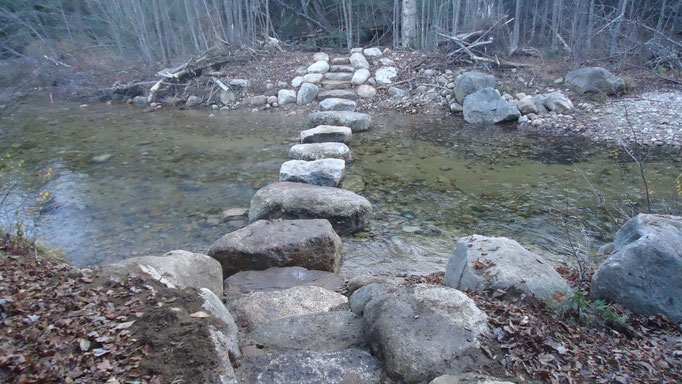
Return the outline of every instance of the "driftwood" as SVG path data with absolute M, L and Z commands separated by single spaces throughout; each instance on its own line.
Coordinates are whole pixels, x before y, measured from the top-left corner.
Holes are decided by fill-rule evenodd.
M 454 53 L 465 52 L 471 60 L 477 63 L 494 64 L 499 67 L 504 67 L 502 66 L 521 68 L 533 66 L 530 64 L 518 63 L 496 57 L 485 57 L 479 54 L 476 54 L 472 49 L 477 47 L 486 45 L 492 43 L 492 41 L 488 41 L 471 43 L 467 43 L 456 36 L 451 36 L 440 33 L 440 35 L 454 41 L 461 48 L 453 52 Z

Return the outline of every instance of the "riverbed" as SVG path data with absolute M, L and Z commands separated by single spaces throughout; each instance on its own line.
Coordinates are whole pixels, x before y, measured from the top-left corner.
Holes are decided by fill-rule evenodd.
M 251 196 L 261 187 L 277 180 L 278 171 L 299 131 L 306 128 L 304 113 L 232 111 L 164 110 L 148 113 L 132 105 L 95 103 L 87 106 L 61 101 L 50 103 L 46 97 L 30 99 L 11 111 L 0 111 L 0 149 L 3 159 L 1 192 L 9 192 L 0 211 L 1 224 L 5 229 L 19 222 L 46 246 L 59 249 L 75 265 L 99 264 L 141 255 L 159 255 L 176 248 L 204 252 L 219 236 L 247 225 L 245 220 L 223 221 L 222 212 L 227 208 L 248 207 Z M 513 126 L 473 127 L 454 116 L 430 116 L 389 113 L 373 116 L 377 127 L 367 132 L 355 134 L 351 145 L 354 161 L 348 164 L 344 186 L 368 198 L 375 208 L 368 230 L 344 239 L 344 276 L 365 272 L 386 273 L 426 273 L 443 270 L 459 236 L 474 234 L 511 237 L 557 264 L 571 263 L 575 252 L 593 258 L 597 247 L 609 241 L 617 227 L 614 222 L 636 211 L 647 211 L 640 172 L 623 149 L 594 143 L 584 138 L 522 134 Z M 682 173 L 682 165 L 675 151 L 662 146 L 650 153 L 644 165 L 655 212 L 679 212 L 676 177 Z

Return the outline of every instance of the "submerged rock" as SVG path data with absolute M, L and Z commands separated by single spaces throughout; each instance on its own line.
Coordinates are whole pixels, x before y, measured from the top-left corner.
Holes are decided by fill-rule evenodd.
M 324 112 L 315 112 L 310 114 L 308 118 L 309 122 L 309 126 L 313 127 L 321 125 L 326 125 L 345 126 L 350 128 L 354 132 L 364 131 L 370 128 L 372 121 L 371 117 L 367 114 L 357 112 L 343 111 L 326 111 Z
M 463 293 L 451 288 L 418 284 L 383 294 L 368 302 L 364 309 L 364 332 L 373 352 L 384 364 L 384 369 L 392 379 L 403 381 L 408 384 L 421 383 L 437 375 L 445 373 L 462 373 L 472 369 L 488 360 L 480 352 L 480 336 L 488 331 L 486 314 L 476 307 L 475 303 Z
M 502 237 L 486 237 L 478 235 L 459 238 L 455 251 L 449 260 L 444 280 L 445 285 L 462 290 L 481 291 L 491 289 L 513 289 L 526 294 L 531 294 L 541 299 L 550 300 L 557 291 L 565 295 L 569 294 L 570 288 L 548 261 L 524 248 L 514 240 Z
M 236 295 L 262 291 L 269 291 L 282 290 L 298 286 L 318 286 L 335 292 L 343 286 L 343 282 L 335 273 L 315 270 L 311 270 L 301 267 L 274 267 L 261 271 L 245 271 L 237 273 L 224 280 L 224 291 L 226 295 Z
M 329 220 L 335 231 L 341 235 L 351 234 L 360 230 L 365 226 L 372 206 L 367 199 L 352 192 L 337 188 L 317 186 L 302 183 L 284 182 L 271 184 L 261 189 L 252 197 L 249 218 L 251 222 L 262 219 L 309 219 L 320 218 Z
M 623 92 L 625 85 L 623 79 L 613 74 L 609 71 L 600 67 L 585 67 L 569 72 L 565 77 L 565 81 L 576 89 L 579 93 L 594 93 L 617 94 Z
M 238 325 L 244 326 L 251 331 L 266 323 L 284 318 L 324 312 L 328 312 L 337 307 L 347 304 L 347 298 L 340 294 L 316 286 L 299 286 L 284 290 L 265 292 L 256 292 L 237 296 L 228 302 L 230 312 L 235 316 Z
M 590 295 L 596 298 L 603 298 L 617 302 L 636 313 L 649 316 L 661 313 L 674 322 L 682 322 L 682 216 L 640 214 L 627 222 L 616 234 L 614 240 L 614 247 L 610 257 L 601 264 L 592 279 Z
M 222 237 L 211 246 L 208 251 L 209 256 L 219 261 L 225 276 L 229 276 L 241 271 L 252 270 L 261 270 L 273 267 L 300 266 L 306 268 L 333 272 L 337 272 L 340 267 L 342 242 L 327 220 L 319 219 L 312 220 L 279 220 L 275 221 L 259 220 L 245 227 L 227 234 Z
M 294 159 L 310 161 L 322 159 L 341 159 L 347 161 L 352 160 L 351 155 L 351 151 L 346 144 L 334 142 L 325 142 L 323 143 L 297 144 L 291 147 L 289 151 L 289 157 Z
M 340 183 L 345 173 L 345 161 L 341 159 L 321 159 L 312 161 L 296 160 L 291 160 L 282 164 L 280 168 L 279 181 L 285 181 L 298 182 L 316 185 L 332 187 L 337 187 Z
M 483 124 L 490 124 L 508 121 L 516 121 L 520 116 L 520 112 L 516 107 L 511 105 L 501 97 L 498 91 L 492 88 L 485 88 L 469 95 L 465 98 L 463 106 L 463 115 L 465 120 L 470 123 Z
M 456 82 L 454 90 L 455 99 L 458 103 L 463 104 L 466 97 L 469 95 L 486 88 L 495 88 L 495 78 L 491 75 L 479 72 L 471 72 L 466 72 L 459 76 Z
M 301 143 L 314 143 L 337 142 L 346 144 L 350 143 L 352 136 L 352 132 L 351 128 L 343 126 L 327 125 L 319 125 L 314 128 L 302 131 L 300 134 Z

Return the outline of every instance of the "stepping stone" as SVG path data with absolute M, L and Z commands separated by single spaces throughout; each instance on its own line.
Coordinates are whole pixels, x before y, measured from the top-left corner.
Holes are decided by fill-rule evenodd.
M 324 74 L 324 79 L 328 80 L 337 81 L 348 81 L 352 80 L 354 73 L 352 72 L 329 72 Z
M 318 93 L 317 99 L 320 101 L 324 100 L 328 98 L 343 98 L 351 100 L 355 100 L 359 97 L 355 91 L 346 89 L 340 90 L 325 90 Z
M 352 159 L 350 150 L 346 144 L 335 142 L 325 142 L 321 143 L 297 144 L 291 147 L 289 151 L 289 157 L 298 160 L 313 161 L 323 159 L 341 159 L 347 161 L 351 161 Z
M 347 80 L 324 80 L 321 84 L 323 89 L 330 90 L 339 90 L 350 89 L 352 86 L 351 81 L 352 77 Z
M 279 182 L 268 185 L 256 192 L 251 201 L 251 206 L 249 212 L 249 220 L 253 222 L 262 219 L 310 219 L 317 218 L 329 220 L 336 232 L 340 235 L 352 234 L 362 229 L 367 223 L 372 207 L 367 199 L 350 191 L 337 188 L 327 187 L 291 182 Z
M 360 349 L 349 349 L 341 351 L 303 351 L 273 355 L 269 355 L 244 359 L 243 366 L 238 369 L 239 382 L 265 384 L 348 384 L 352 383 L 377 384 L 381 383 L 381 364 L 372 355 Z
M 347 305 L 348 301 L 346 297 L 338 293 L 316 286 L 299 286 L 283 290 L 266 292 L 255 292 L 234 297 L 228 301 L 229 311 L 234 317 L 238 326 L 246 327 L 249 332 L 264 324 L 283 318 L 318 313 L 327 312 L 339 306 Z
M 334 65 L 330 66 L 329 72 L 348 72 L 352 73 L 356 70 L 353 66 L 349 65 Z M 346 59 L 348 64 L 350 61 Z
M 229 296 L 244 294 L 263 291 L 274 291 L 287 289 L 299 286 L 318 286 L 333 291 L 337 291 L 343 287 L 344 283 L 335 273 L 316 270 L 311 270 L 301 267 L 274 267 L 261 271 L 243 271 L 235 274 L 224 280 L 224 293 Z
M 341 263 L 341 240 L 327 220 L 318 219 L 316 220 L 279 220 L 275 221 L 259 220 L 245 227 L 227 234 L 222 237 L 209 248 L 208 254 L 221 264 L 224 276 L 230 276 L 240 271 L 253 270 L 261 270 L 273 267 L 281 267 L 298 266 L 311 269 L 337 272 Z
M 350 127 L 353 132 L 365 131 L 370 128 L 372 121 L 371 117 L 367 114 L 348 111 L 323 111 L 321 112 L 313 112 L 308 116 L 309 126 L 314 127 L 320 125 L 333 125 Z
M 322 159 L 313 161 L 295 160 L 291 160 L 282 164 L 279 175 L 279 181 L 282 182 L 288 181 L 293 182 L 298 182 L 321 186 L 336 187 L 339 185 L 345 173 L 345 161 L 340 159 Z
M 331 66 L 338 65 L 346 65 L 350 64 L 350 61 L 348 57 L 339 57 L 335 58 L 332 58 L 330 62 L 333 65 Z
M 300 134 L 301 143 L 313 143 L 336 142 L 348 144 L 351 140 L 352 136 L 352 131 L 349 127 L 328 125 L 319 125 L 317 127 L 302 131 Z
M 279 319 L 260 326 L 250 333 L 247 337 L 246 345 L 259 345 L 268 352 L 305 350 L 312 351 L 338 351 L 352 348 L 363 347 L 365 343 L 362 331 L 362 318 L 350 311 L 333 311 L 327 312 Z
M 356 102 L 352 100 L 345 99 L 339 98 L 328 98 L 320 102 L 320 111 L 354 111 L 356 106 Z

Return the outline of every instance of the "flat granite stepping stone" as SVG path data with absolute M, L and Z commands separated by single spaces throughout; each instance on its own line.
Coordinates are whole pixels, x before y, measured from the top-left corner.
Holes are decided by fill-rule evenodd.
M 328 98 L 343 98 L 351 100 L 356 100 L 358 97 L 357 93 L 353 90 L 347 89 L 337 89 L 333 90 L 325 90 L 318 93 L 317 99 L 320 101 L 324 100 Z
M 321 85 L 323 89 L 332 90 L 348 90 L 352 88 L 352 87 L 351 79 L 345 80 L 322 80 Z
M 350 62 L 349 58 L 347 57 L 335 57 L 337 58 L 332 58 L 330 62 L 331 62 L 332 66 L 334 66 L 347 65 L 351 68 L 353 68 L 353 67 L 348 65 Z M 331 66 L 330 69 L 331 71 Z
M 341 159 L 347 161 L 351 161 L 351 151 L 346 144 L 334 142 L 326 142 L 322 143 L 298 144 L 290 148 L 289 153 L 289 157 L 298 160 L 313 161 L 323 159 Z
M 354 111 L 356 106 L 356 102 L 352 100 L 340 98 L 328 98 L 320 102 L 320 111 Z
M 309 126 L 314 127 L 320 125 L 333 125 L 350 127 L 353 132 L 365 131 L 370 128 L 372 121 L 371 117 L 367 114 L 357 112 L 345 111 L 323 111 L 319 112 L 313 112 L 308 116 Z
M 350 65 L 347 65 L 350 63 L 349 59 L 345 58 L 345 63 L 343 64 L 334 64 L 330 66 L 329 72 L 351 72 L 351 73 L 355 71 L 354 67 Z
M 337 142 L 346 144 L 350 143 L 352 136 L 352 132 L 351 128 L 343 126 L 325 125 L 319 125 L 316 127 L 311 129 L 305 130 L 300 133 L 300 137 L 301 143 L 314 143 Z
M 345 173 L 345 161 L 341 159 L 322 159 L 313 161 L 295 160 L 291 160 L 286 162 L 281 165 L 279 176 L 279 181 L 287 181 L 304 183 L 322 186 L 337 187 L 340 183 Z
M 350 81 L 352 78 L 354 73 L 352 72 L 329 72 L 323 75 L 325 80 L 338 81 Z
M 261 271 L 243 271 L 235 274 L 224 280 L 224 294 L 230 296 L 262 291 L 272 291 L 288 289 L 298 286 L 318 286 L 332 291 L 336 291 L 344 286 L 344 282 L 335 274 L 330 272 L 315 270 L 309 270 L 304 267 L 274 267 Z
M 240 271 L 255 270 L 262 270 L 272 267 L 281 267 L 298 266 L 318 270 L 333 272 L 338 272 L 341 262 L 341 252 L 342 244 L 341 240 L 327 220 L 316 219 L 314 220 L 278 220 L 274 221 L 258 220 L 245 227 L 227 234 L 215 242 L 208 250 L 208 255 L 217 260 L 222 267 L 224 276 L 230 276 Z
M 360 230 L 365 226 L 372 208 L 370 202 L 365 198 L 350 191 L 343 189 L 291 182 L 281 182 L 268 185 L 256 192 L 252 199 L 248 218 L 252 222 L 262 219 L 312 219 L 316 218 L 329 220 L 335 231 L 341 235 L 351 234 Z

